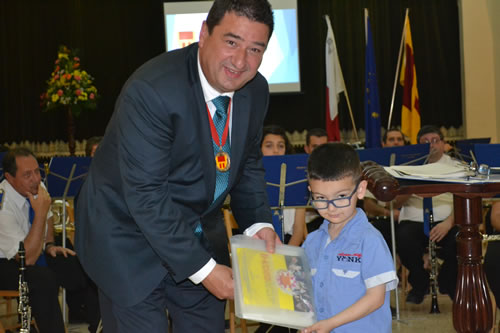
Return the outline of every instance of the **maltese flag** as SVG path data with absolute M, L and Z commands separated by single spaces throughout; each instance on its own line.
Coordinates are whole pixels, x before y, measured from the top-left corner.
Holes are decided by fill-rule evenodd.
M 345 90 L 343 77 L 338 57 L 334 34 L 332 28 L 329 16 L 325 14 L 325 19 L 327 24 L 328 30 L 327 34 L 325 51 L 326 71 L 326 130 L 328 134 L 328 141 L 340 141 L 340 135 L 338 113 L 338 108 L 339 94 Z

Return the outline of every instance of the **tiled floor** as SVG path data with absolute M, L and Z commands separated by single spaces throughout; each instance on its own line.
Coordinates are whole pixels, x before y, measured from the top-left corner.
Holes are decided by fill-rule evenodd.
M 399 320 L 394 319 L 392 327 L 394 332 L 403 333 L 416 333 L 427 332 L 432 333 L 437 332 L 442 333 L 455 332 L 452 321 L 452 304 L 451 300 L 448 296 L 442 295 L 438 295 L 438 303 L 441 314 L 429 314 L 431 303 L 431 298 L 428 294 L 421 305 L 406 304 L 404 301 L 405 297 L 400 295 L 400 302 L 401 306 L 400 311 L 400 316 Z M 393 292 L 391 304 L 395 304 L 395 297 Z M 253 333 L 256 328 L 253 328 L 248 331 Z
M 442 295 L 438 295 L 438 303 L 441 314 L 430 314 L 431 300 L 431 295 L 426 296 L 423 303 L 419 305 L 407 304 L 404 301 L 405 297 L 402 295 L 400 298 L 400 316 L 399 320 L 393 319 L 393 332 L 402 333 L 416 333 L 427 332 L 431 333 L 436 332 L 442 333 L 455 332 L 452 321 L 452 302 L 448 296 Z M 71 324 L 68 329 L 68 333 L 84 333 L 88 332 L 87 325 L 83 324 L 75 325 Z M 249 326 L 249 333 L 253 333 L 257 327 Z M 497 323 L 500 319 L 500 311 L 497 311 Z M 394 292 L 392 298 L 392 304 L 395 304 L 394 298 Z

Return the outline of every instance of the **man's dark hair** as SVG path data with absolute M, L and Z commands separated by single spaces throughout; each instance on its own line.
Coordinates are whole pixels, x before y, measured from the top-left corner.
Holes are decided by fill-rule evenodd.
M 35 158 L 36 160 L 36 156 L 28 149 L 23 147 L 17 147 L 19 148 L 14 148 L 9 150 L 4 156 L 2 161 L 2 165 L 4 173 L 8 173 L 14 177 L 16 176 L 17 169 L 16 158 L 19 157 L 26 157 L 31 156 Z
M 92 149 L 93 146 L 97 144 L 98 145 L 102 141 L 103 137 L 101 136 L 93 136 L 86 141 L 85 152 L 85 156 L 90 156 Z
M 328 136 L 326 130 L 321 128 L 314 128 L 310 130 L 308 130 L 306 137 L 306 145 L 309 145 L 310 143 L 310 138 L 313 136 L 319 137 Z
M 293 146 L 292 146 L 284 129 L 281 127 L 277 125 L 268 125 L 263 128 L 263 132 L 260 146 L 262 147 L 262 144 L 264 140 L 266 135 L 271 134 L 278 135 L 282 137 L 284 139 L 285 143 L 285 154 L 293 154 L 294 152 Z
M 336 181 L 351 176 L 354 183 L 358 183 L 361 178 L 361 169 L 359 157 L 356 151 L 349 145 L 337 142 L 335 143 L 328 143 L 318 146 L 311 154 L 308 161 L 308 179 L 312 179 L 324 181 Z
M 245 17 L 252 21 L 262 23 L 268 26 L 269 30 L 269 40 L 271 36 L 274 28 L 274 21 L 271 6 L 267 0 L 215 0 L 208 14 L 206 21 L 208 31 L 211 35 L 214 27 L 220 23 L 227 12 L 234 12 L 236 15 Z
M 389 132 L 399 132 L 401 135 L 403 139 L 404 142 L 405 140 L 404 135 L 401 130 L 395 127 L 392 127 L 384 133 L 382 138 L 382 142 L 385 143 L 386 143 L 387 139 L 387 136 Z
M 432 125 L 426 125 L 422 127 L 421 127 L 417 135 L 417 143 L 419 143 L 421 137 L 427 134 L 432 133 L 438 134 L 441 140 L 445 139 L 441 131 L 438 126 Z

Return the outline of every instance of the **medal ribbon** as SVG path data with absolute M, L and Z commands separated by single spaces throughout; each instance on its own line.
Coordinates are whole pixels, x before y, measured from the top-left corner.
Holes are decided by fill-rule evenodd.
M 229 129 L 230 113 L 231 109 L 230 107 L 231 103 L 231 99 L 228 104 L 227 117 L 225 127 L 223 131 L 222 138 L 222 140 L 220 140 L 219 136 L 216 129 L 209 109 L 207 104 L 207 109 L 210 126 L 212 138 L 216 145 L 219 146 L 220 151 L 222 151 L 222 146 L 223 148 L 225 144 L 227 139 Z

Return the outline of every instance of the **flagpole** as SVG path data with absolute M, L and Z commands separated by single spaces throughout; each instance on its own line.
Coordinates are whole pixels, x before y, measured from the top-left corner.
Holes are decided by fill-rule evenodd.
M 343 75 L 342 76 L 342 81 L 344 89 L 346 100 L 350 116 L 353 128 L 354 138 L 355 136 L 355 142 L 360 142 L 357 131 L 354 118 L 353 115 L 352 108 L 350 102 L 350 101 L 346 87 Z
M 368 35 L 367 29 L 368 31 L 367 25 L 368 9 L 366 8 L 364 8 L 364 19 L 365 35 L 365 46 L 367 43 L 368 39 L 367 35 Z
M 398 79 L 401 62 L 403 48 L 405 41 L 405 34 L 406 24 L 408 19 L 409 13 L 409 8 L 407 8 L 406 11 L 401 40 L 399 52 L 398 57 L 397 66 L 395 76 L 391 101 L 390 110 L 387 129 L 388 131 L 391 127 L 391 122 L 394 104 L 395 95 Z
M 359 140 L 356 128 L 354 119 L 350 102 L 348 94 L 343 76 L 342 77 L 342 82 L 344 87 L 344 91 L 348 108 L 349 112 L 353 127 L 353 130 L 356 142 L 359 142 Z

